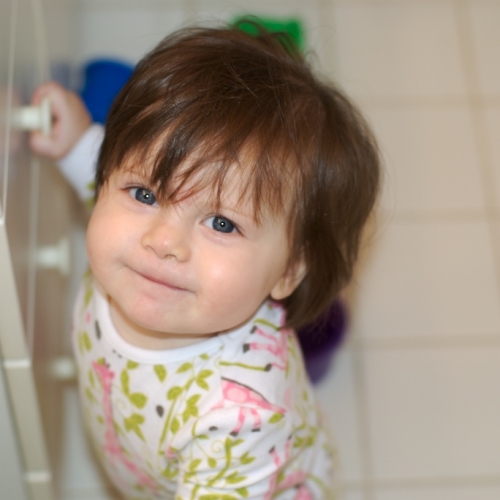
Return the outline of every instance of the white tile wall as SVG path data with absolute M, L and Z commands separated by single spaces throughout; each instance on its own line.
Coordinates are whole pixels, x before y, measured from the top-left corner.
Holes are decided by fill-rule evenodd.
M 402 2 L 398 0 L 375 2 L 350 2 L 332 3 L 337 48 L 336 53 L 339 59 L 339 77 L 346 90 L 361 98 L 398 98 L 439 96 L 462 97 L 466 91 L 463 70 L 460 58 L 457 27 L 454 21 L 453 1 L 418 2 Z
M 483 94 L 487 96 L 500 96 L 500 67 L 498 63 L 498 48 L 500 45 L 500 33 L 497 22 L 500 17 L 500 4 L 494 0 L 468 0 L 468 11 L 470 15 L 473 40 L 473 45 L 477 66 L 479 70 L 477 76 L 480 83 L 480 89 Z
M 484 106 L 484 111 L 487 134 L 487 140 L 491 150 L 491 154 L 493 170 L 493 180 L 495 191 L 495 208 L 500 208 L 500 142 L 498 134 L 500 127 L 500 105 L 491 104 Z
M 353 329 L 365 339 L 403 339 L 472 336 L 489 334 L 500 340 L 500 305 L 495 276 L 493 272 L 494 263 L 487 222 L 479 217 L 475 220 L 443 220 L 437 217 L 433 218 L 426 212 L 422 219 L 401 220 L 384 218 L 385 223 L 380 225 L 378 238 L 366 258 L 367 262 L 360 270 L 357 284 L 353 286 L 356 296 L 353 323 Z
M 365 105 L 366 113 L 375 132 L 386 163 L 386 175 L 382 200 L 382 207 L 392 211 L 415 211 L 432 210 L 439 211 L 484 209 L 484 203 L 479 166 L 470 113 L 466 104 L 446 104 L 441 105 L 433 103 L 426 105 L 418 104 L 400 105 Z
M 80 0 L 79 59 L 100 54 L 120 56 L 135 60 L 167 31 L 194 19 L 229 19 L 241 10 L 258 14 L 303 17 L 310 45 L 319 53 L 319 64 L 357 101 L 377 132 L 386 165 L 385 181 L 376 229 L 364 253 L 354 282 L 349 289 L 351 320 L 349 340 L 338 354 L 328 376 L 317 388 L 338 443 L 343 466 L 344 500 L 498 500 L 500 496 L 500 181 L 500 3 L 496 0 L 326 0 L 304 1 L 156 0 Z M 72 414 L 67 433 L 65 499 L 105 498 L 105 489 L 81 449 L 82 437 L 75 426 L 77 416 Z

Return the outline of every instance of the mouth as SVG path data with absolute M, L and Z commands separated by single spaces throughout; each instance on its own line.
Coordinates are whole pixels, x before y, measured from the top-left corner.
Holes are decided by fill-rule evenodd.
M 147 281 L 151 282 L 166 288 L 176 291 L 188 291 L 187 289 L 171 281 L 159 279 L 156 277 L 154 277 L 149 274 L 142 273 L 136 271 L 136 275 L 137 274 Z

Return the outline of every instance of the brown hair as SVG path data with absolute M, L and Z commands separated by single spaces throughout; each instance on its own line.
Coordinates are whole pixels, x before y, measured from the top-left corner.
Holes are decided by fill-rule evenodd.
M 257 37 L 249 35 L 236 28 L 194 28 L 181 30 L 167 37 L 139 63 L 131 78 L 114 102 L 108 117 L 106 132 L 99 159 L 96 183 L 97 191 L 105 184 L 112 171 L 123 166 L 130 157 L 153 166 L 149 176 L 159 198 L 174 200 L 187 180 L 202 177 L 198 187 L 211 187 L 218 204 L 226 176 L 231 169 L 244 169 L 247 181 L 241 193 L 252 198 L 256 221 L 264 209 L 287 216 L 290 252 L 289 267 L 304 257 L 308 272 L 293 294 L 282 301 L 287 311 L 287 326 L 299 327 L 314 320 L 327 307 L 350 278 L 358 252 L 360 233 L 373 206 L 378 188 L 379 164 L 376 145 L 366 124 L 353 106 L 337 89 L 316 79 L 303 58 L 283 35 L 261 31 Z M 169 183 L 177 169 L 187 157 L 191 160 L 174 191 Z

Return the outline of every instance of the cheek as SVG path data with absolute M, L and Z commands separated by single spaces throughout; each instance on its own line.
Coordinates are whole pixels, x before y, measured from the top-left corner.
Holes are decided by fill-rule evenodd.
M 106 265 L 106 262 L 113 258 L 119 250 L 120 243 L 123 238 L 122 230 L 124 225 L 120 223 L 119 218 L 115 216 L 108 210 L 103 210 L 96 206 L 88 225 L 86 242 L 89 261 L 92 268 Z
M 209 289 L 206 289 L 207 294 L 205 295 L 214 307 L 225 307 L 237 305 L 241 303 L 259 305 L 268 295 L 271 288 L 272 272 L 266 262 L 259 262 L 252 256 L 232 256 L 215 261 L 202 260 L 205 278 L 201 283 L 209 284 Z
M 105 264 L 106 256 L 108 252 L 106 250 L 107 243 L 110 238 L 105 236 L 105 225 L 102 220 L 100 220 L 97 213 L 93 213 L 88 226 L 87 231 L 86 242 L 87 254 L 91 268 L 95 271 L 99 267 Z

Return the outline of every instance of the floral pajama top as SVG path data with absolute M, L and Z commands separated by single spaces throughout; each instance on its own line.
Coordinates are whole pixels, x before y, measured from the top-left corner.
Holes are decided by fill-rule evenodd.
M 334 453 L 321 422 L 313 392 L 305 371 L 300 349 L 294 331 L 284 328 L 284 311 L 278 304 L 266 301 L 249 322 L 237 330 L 184 347 L 170 350 L 147 350 L 127 344 L 115 329 L 110 316 L 108 298 L 99 290 L 90 273 L 85 277 L 75 308 L 73 323 L 73 340 L 79 375 L 81 401 L 86 424 L 99 458 L 110 479 L 126 499 L 225 500 L 253 499 L 278 500 L 333 499 Z

